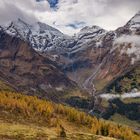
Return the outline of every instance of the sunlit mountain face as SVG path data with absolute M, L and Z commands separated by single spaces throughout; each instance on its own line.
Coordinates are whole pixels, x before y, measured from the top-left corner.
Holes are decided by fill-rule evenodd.
M 47 0 L 49 3 L 51 8 L 57 7 L 55 6 L 57 5 L 59 0 Z M 46 0 L 35 0 L 38 2 L 44 1 Z

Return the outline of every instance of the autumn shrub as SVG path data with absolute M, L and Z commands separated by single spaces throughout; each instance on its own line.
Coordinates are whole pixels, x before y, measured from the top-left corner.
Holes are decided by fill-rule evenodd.
M 109 121 L 105 121 L 101 119 L 97 119 L 96 117 L 92 117 L 89 115 L 83 112 L 79 111 L 74 108 L 69 107 L 61 104 L 56 104 L 49 101 L 39 99 L 36 97 L 32 96 L 28 96 L 17 93 L 9 92 L 2 92 L 1 90 L 0 95 L 0 108 L 1 108 L 12 111 L 14 113 L 18 113 L 23 116 L 28 117 L 36 117 L 36 116 L 43 120 L 45 118 L 51 125 L 56 126 L 59 124 L 59 117 L 67 120 L 70 122 L 75 123 L 80 126 L 81 125 L 82 125 L 89 128 L 93 134 L 99 135 L 108 136 L 124 140 L 139 140 L 140 136 L 136 133 L 130 128 L 126 126 L 120 125 Z M 64 128 L 61 127 L 62 133 L 61 133 L 64 137 Z

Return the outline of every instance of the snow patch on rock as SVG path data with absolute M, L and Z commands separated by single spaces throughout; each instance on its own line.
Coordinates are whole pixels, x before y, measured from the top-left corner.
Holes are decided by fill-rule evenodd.
M 49 51 L 53 49 L 57 50 L 55 49 L 59 48 L 68 47 L 70 44 L 74 42 L 74 39 L 71 37 L 67 35 L 65 35 L 58 30 L 44 23 L 38 22 L 32 23 L 34 24 L 29 24 L 25 22 L 20 19 L 17 20 L 12 22 L 7 25 L 2 27 L 5 32 L 12 36 L 15 36 L 27 41 L 28 41 L 35 50 L 40 52 Z

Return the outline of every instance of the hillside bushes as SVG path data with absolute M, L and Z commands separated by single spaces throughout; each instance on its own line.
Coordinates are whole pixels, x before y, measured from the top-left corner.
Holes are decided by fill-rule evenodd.
M 124 140 L 138 140 L 140 139 L 139 135 L 134 133 L 131 129 L 125 126 L 120 125 L 110 122 L 102 120 L 100 120 L 94 117 L 92 117 L 83 112 L 77 110 L 73 108 L 59 104 L 55 104 L 51 102 L 45 100 L 41 100 L 36 97 L 23 95 L 18 93 L 8 92 L 1 92 L 0 95 L 0 108 L 3 108 L 7 110 L 11 110 L 13 114 L 14 113 L 18 113 L 23 116 L 28 117 L 40 117 L 40 119 L 45 120 L 49 122 L 51 119 L 56 117 L 57 115 L 57 118 L 64 118 L 70 122 L 72 123 L 76 123 L 80 128 L 80 125 L 82 125 L 89 128 L 93 134 L 107 136 L 113 137 Z

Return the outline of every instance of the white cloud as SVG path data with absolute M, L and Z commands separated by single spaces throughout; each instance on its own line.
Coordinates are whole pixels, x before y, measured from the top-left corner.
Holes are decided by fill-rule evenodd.
M 111 30 L 123 25 L 139 10 L 140 1 L 138 0 L 85 0 L 59 0 L 58 7 L 58 9 L 56 10 L 51 9 L 47 1 L 36 2 L 35 0 L 0 0 L 0 23 L 2 23 L 7 22 L 7 21 L 16 19 L 18 17 L 26 19 L 24 20 L 32 21 L 39 20 L 55 27 L 59 29 L 65 33 L 71 34 L 75 32 L 79 31 L 79 29 L 75 29 L 67 25 L 76 23 L 80 22 L 84 22 L 89 26 L 93 25 L 97 25 L 102 27 L 108 30 Z
M 131 64 L 132 64 L 136 63 L 134 62 L 140 60 L 140 36 L 136 35 L 124 35 L 120 37 L 115 40 L 114 45 L 115 45 L 114 49 L 119 48 L 117 47 L 121 47 L 121 54 L 127 54 L 130 58 L 131 56 Z M 123 46 L 120 46 L 120 44 L 123 44 Z
M 37 17 L 36 13 L 45 12 L 46 10 L 50 10 L 50 9 L 49 5 L 47 1 L 43 1 L 39 3 L 35 2 L 35 0 L 11 0 L 13 1 L 5 0 L 0 0 L 0 23 L 3 24 L 6 22 L 13 20 L 16 20 L 18 18 L 24 19 L 29 22 L 33 22 L 39 18 Z
M 121 44 L 125 43 L 130 44 L 128 43 L 134 44 L 134 45 L 139 47 L 140 45 L 140 36 L 138 35 L 124 35 L 120 37 L 115 40 L 114 44 Z

